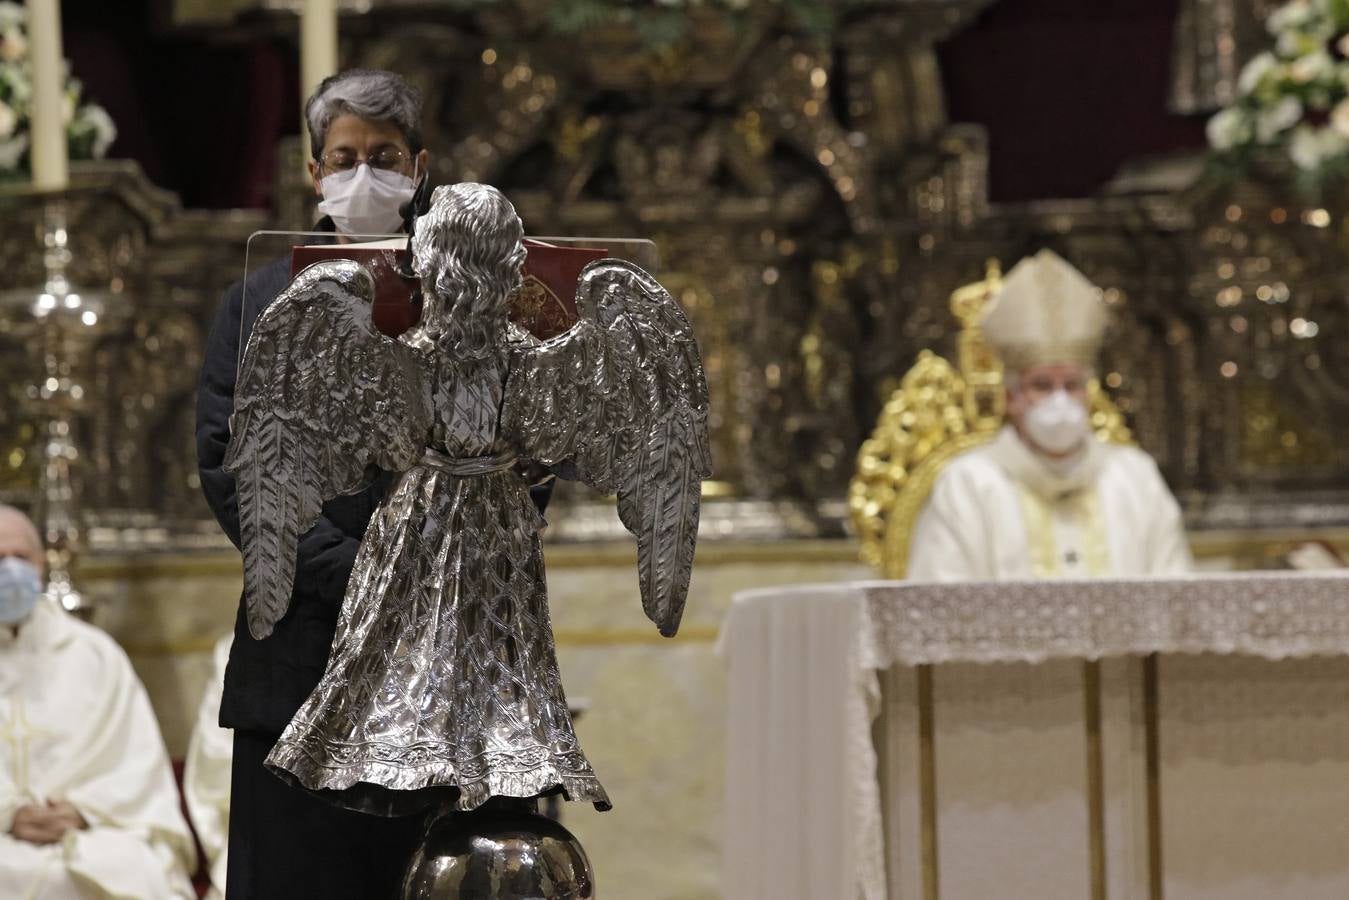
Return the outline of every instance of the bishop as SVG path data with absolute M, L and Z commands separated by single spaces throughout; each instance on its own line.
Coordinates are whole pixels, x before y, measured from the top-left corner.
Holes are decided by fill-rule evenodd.
M 1152 458 L 1138 448 L 1105 443 L 1093 437 L 1088 408 L 1088 386 L 1108 320 L 1101 291 L 1069 263 L 1047 249 L 1016 264 L 990 301 L 981 322 L 983 334 L 1004 365 L 1008 421 L 992 441 L 954 458 L 938 479 L 913 531 L 907 575 L 914 580 L 953 580 L 1150 575 L 1182 573 L 1192 566 L 1179 508 Z

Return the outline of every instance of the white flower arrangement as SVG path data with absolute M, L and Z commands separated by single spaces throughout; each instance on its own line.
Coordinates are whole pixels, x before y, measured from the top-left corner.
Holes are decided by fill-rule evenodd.
M 24 7 L 9 0 L 0 0 L 0 177 L 27 172 L 30 140 L 32 89 L 26 26 L 27 13 Z M 70 77 L 67 63 L 63 111 L 70 157 L 75 158 L 103 158 L 116 136 L 116 128 L 106 110 L 93 103 L 81 103 L 82 86 L 78 80 Z
M 1274 11 L 1265 23 L 1274 41 L 1274 49 L 1259 54 L 1248 62 L 1238 78 L 1236 99 L 1207 122 L 1207 137 L 1212 148 L 1228 156 L 1241 156 L 1262 147 L 1282 151 L 1304 175 L 1316 180 L 1349 172 L 1349 0 L 1292 0 Z

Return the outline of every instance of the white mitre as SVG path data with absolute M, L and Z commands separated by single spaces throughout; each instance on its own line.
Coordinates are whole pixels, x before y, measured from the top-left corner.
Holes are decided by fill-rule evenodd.
M 1015 265 L 1003 281 L 1000 289 L 988 302 L 980 323 L 983 336 L 1010 372 L 1019 372 L 1036 365 L 1055 364 L 1079 364 L 1090 368 L 1095 362 L 1108 320 L 1102 292 L 1074 267 L 1050 250 L 1044 248 L 1034 256 L 1023 259 Z

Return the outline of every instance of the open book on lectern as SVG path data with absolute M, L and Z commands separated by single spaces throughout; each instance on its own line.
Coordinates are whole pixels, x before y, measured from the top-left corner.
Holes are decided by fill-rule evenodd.
M 249 307 L 247 291 L 262 288 L 273 297 L 306 266 L 325 259 L 352 259 L 367 267 L 377 284 L 371 319 L 380 331 L 394 338 L 418 323 L 422 312 L 415 296 L 415 282 L 399 274 L 400 263 L 407 246 L 407 235 L 354 235 L 349 243 L 335 243 L 332 232 L 258 231 L 251 236 L 247 246 L 244 284 L 245 308 Z M 579 276 L 586 266 L 607 256 L 627 260 L 651 272 L 659 269 L 659 256 L 651 240 L 630 238 L 544 237 L 525 239 L 527 254 L 522 285 L 512 302 L 511 320 L 542 340 L 563 333 L 578 320 L 575 295 Z M 262 272 L 269 267 L 280 267 L 284 263 L 284 271 Z

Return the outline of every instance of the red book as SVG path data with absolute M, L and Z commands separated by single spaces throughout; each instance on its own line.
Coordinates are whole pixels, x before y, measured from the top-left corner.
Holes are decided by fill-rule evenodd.
M 526 239 L 527 252 L 523 284 L 512 301 L 511 320 L 541 339 L 552 337 L 569 329 L 578 319 L 575 295 L 579 275 L 587 265 L 608 255 L 607 249 L 562 247 Z M 294 246 L 292 252 L 291 278 L 315 262 L 332 259 L 351 259 L 364 265 L 374 277 L 376 289 L 372 310 L 373 323 L 386 335 L 394 338 L 418 323 L 421 315 L 421 304 L 413 301 L 414 281 L 401 277 L 397 265 L 407 244 L 405 239 L 364 243 L 310 245 Z

